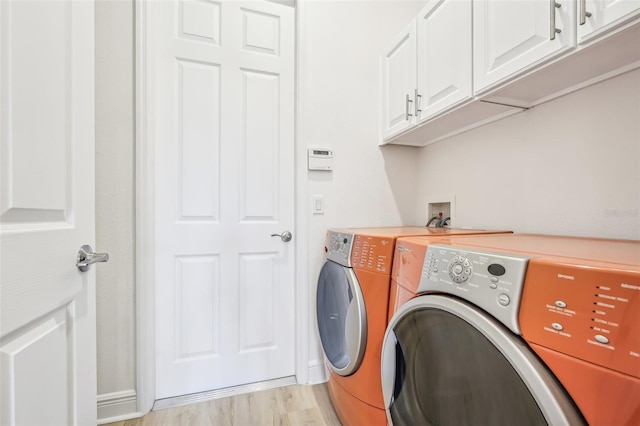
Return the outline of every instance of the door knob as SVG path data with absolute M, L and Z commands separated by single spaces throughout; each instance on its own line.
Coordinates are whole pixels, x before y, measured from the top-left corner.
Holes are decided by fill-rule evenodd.
M 289 242 L 292 238 L 292 233 L 288 231 L 285 231 L 280 234 L 271 234 L 271 237 L 279 237 L 281 238 L 283 242 Z
M 83 245 L 78 252 L 76 265 L 80 271 L 85 272 L 89 270 L 91 265 L 95 263 L 102 262 L 108 262 L 109 258 L 109 253 L 95 253 L 90 245 Z

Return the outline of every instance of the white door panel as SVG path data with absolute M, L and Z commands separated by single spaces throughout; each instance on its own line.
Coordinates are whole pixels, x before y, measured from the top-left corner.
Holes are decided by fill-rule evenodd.
M 609 29 L 613 28 L 618 24 L 638 16 L 640 9 L 640 3 L 636 0 L 578 0 L 577 16 L 578 26 L 578 43 L 582 43 L 587 41 Z
M 382 58 L 382 127 L 381 131 L 383 139 L 387 139 L 415 124 L 414 111 L 414 94 L 416 87 L 416 23 L 414 19 L 384 52 Z
M 0 4 L 1 72 L 1 116 L 2 120 L 0 233 L 1 245 L 0 320 L 0 355 L 1 395 L 0 424 L 96 424 L 95 271 L 80 272 L 75 265 L 78 249 L 85 244 L 94 244 L 94 28 L 93 1 L 4 1 Z
M 451 1 L 432 2 L 420 12 L 417 22 L 418 69 L 417 74 L 418 93 L 421 97 L 416 100 L 419 111 L 419 121 L 427 119 L 448 108 L 471 97 L 472 91 L 472 37 L 471 33 L 472 5 L 470 0 L 455 0 Z
M 539 62 L 550 58 L 575 46 L 575 2 L 556 0 L 557 7 L 551 7 L 552 2 L 548 0 L 523 0 L 519 1 L 501 0 L 478 0 L 473 3 L 474 89 L 476 93 L 497 82 L 513 76 Z
M 158 4 L 158 20 L 155 25 L 159 47 L 155 68 L 157 204 L 156 219 L 156 295 L 157 399 L 294 375 L 293 266 L 293 245 L 270 236 L 293 228 L 293 8 L 267 2 L 207 1 L 175 1 Z

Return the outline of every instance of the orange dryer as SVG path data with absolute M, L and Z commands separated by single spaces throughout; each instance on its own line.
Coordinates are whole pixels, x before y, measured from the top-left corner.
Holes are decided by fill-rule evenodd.
M 391 274 L 396 238 L 403 236 L 424 235 L 428 238 L 435 239 L 457 235 L 465 235 L 509 231 L 489 231 L 462 229 L 416 227 L 384 227 L 380 228 L 361 228 L 328 230 L 325 249 L 326 259 L 319 276 L 317 292 L 317 323 L 322 345 L 330 375 L 328 385 L 333 404 L 344 425 L 382 425 L 386 423 L 380 379 L 380 368 L 382 341 L 387 323 Z
M 485 235 L 432 242 L 418 237 L 397 239 L 393 277 L 398 295 L 383 343 L 382 368 L 383 396 L 389 424 L 419 424 L 426 420 L 438 424 L 539 424 L 639 425 L 640 419 L 640 241 L 596 239 L 554 236 L 514 234 L 510 235 Z

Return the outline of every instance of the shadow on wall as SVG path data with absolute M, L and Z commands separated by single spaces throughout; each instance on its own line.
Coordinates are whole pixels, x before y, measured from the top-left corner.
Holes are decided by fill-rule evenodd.
M 397 145 L 386 145 L 380 147 L 384 162 L 384 169 L 403 225 L 408 226 L 420 226 L 424 225 L 424 218 L 416 218 L 417 204 L 419 198 L 417 193 L 418 183 L 419 147 Z

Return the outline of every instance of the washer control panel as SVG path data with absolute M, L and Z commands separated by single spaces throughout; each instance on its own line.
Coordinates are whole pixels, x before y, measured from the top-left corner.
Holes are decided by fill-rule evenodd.
M 527 265 L 530 257 L 526 256 L 478 250 L 439 244 L 428 246 L 423 265 L 420 283 L 418 289 L 418 293 L 444 293 L 451 294 L 468 301 L 486 311 L 514 332 L 520 335 L 520 328 L 518 320 L 518 314 Z
M 351 267 L 350 257 L 354 238 L 354 234 L 342 232 L 328 231 L 327 235 L 325 248 L 327 255 L 327 259 L 335 262 L 343 266 Z
M 640 267 L 566 259 L 535 259 L 530 262 L 520 310 L 522 333 L 525 340 L 579 359 L 635 377 L 640 379 L 640 291 Z

